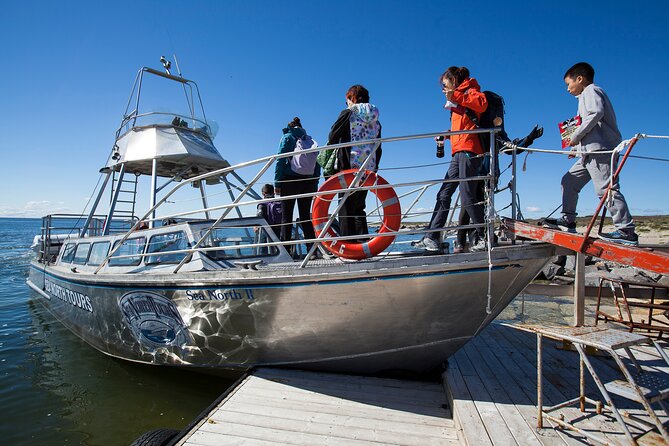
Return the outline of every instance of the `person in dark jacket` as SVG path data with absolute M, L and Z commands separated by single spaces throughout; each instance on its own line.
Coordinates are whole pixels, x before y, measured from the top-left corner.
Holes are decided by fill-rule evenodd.
M 328 145 L 372 139 L 381 137 L 381 124 L 378 119 L 380 110 L 374 105 L 369 103 L 369 91 L 361 85 L 353 85 L 346 93 L 347 108 L 343 110 L 331 128 L 328 138 Z M 339 214 L 340 235 L 361 235 L 368 234 L 365 207 L 367 191 L 359 191 L 351 194 L 347 199 Z M 375 150 L 376 144 L 361 144 L 338 150 L 337 170 L 359 169 L 370 156 L 371 158 L 365 166 L 366 170 L 377 172 L 382 152 L 381 145 Z
M 294 172 L 291 168 L 290 157 L 278 159 L 275 168 L 275 192 L 284 197 L 316 192 L 320 175 L 320 167 L 316 162 L 313 175 L 302 175 Z M 315 234 L 311 219 L 311 197 L 300 198 L 283 200 L 282 211 L 281 241 L 291 241 L 292 235 L 293 214 L 296 201 L 298 209 L 299 221 L 305 239 L 315 239 Z M 283 135 L 280 143 L 279 154 L 294 152 L 298 139 L 305 137 L 307 132 L 302 128 L 300 119 L 296 116 L 283 130 Z M 307 244 L 308 251 L 312 244 Z
M 281 224 L 283 219 L 282 216 L 282 207 L 283 205 L 281 201 L 270 201 L 272 202 L 262 203 L 257 205 L 257 216 L 264 218 L 269 224 L 276 236 L 280 239 Z M 265 199 L 275 197 L 275 190 L 273 184 L 266 184 L 261 188 L 262 196 Z

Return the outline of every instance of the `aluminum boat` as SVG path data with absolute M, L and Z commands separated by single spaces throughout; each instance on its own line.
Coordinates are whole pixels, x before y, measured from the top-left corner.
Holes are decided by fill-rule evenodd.
M 392 172 L 378 174 L 390 182 L 367 181 L 372 175 L 362 167 L 337 188 L 304 195 L 331 201 L 331 208 L 322 221 L 316 221 L 317 239 L 280 242 L 269 224 L 255 213 L 257 205 L 268 201 L 254 192 L 264 175 L 283 155 L 274 155 L 231 166 L 214 146 L 212 129 L 202 106 L 196 83 L 180 76 L 146 67 L 138 71 L 133 91 L 101 177 L 100 186 L 87 212 L 77 215 L 49 215 L 43 218 L 42 230 L 34 240 L 35 259 L 31 262 L 28 284 L 41 302 L 69 329 L 99 351 L 118 358 L 150 364 L 199 368 L 244 370 L 256 366 L 280 366 L 340 372 L 369 373 L 399 369 L 425 372 L 439 365 L 485 327 L 520 293 L 556 252 L 549 244 L 502 241 L 491 247 L 496 220 L 493 192 L 486 197 L 488 251 L 465 253 L 430 253 L 412 248 L 407 241 L 421 238 L 425 230 L 408 224 L 419 197 L 427 191 L 435 191 L 444 180 L 416 180 L 409 183 L 392 183 Z M 370 213 L 370 240 L 388 236 L 389 246 L 380 252 L 368 252 L 361 261 L 347 258 L 342 247 L 360 242 L 336 233 L 337 208 L 354 190 L 368 189 L 372 198 L 382 190 L 392 190 L 401 211 L 401 227 L 388 224 L 388 208 L 384 202 Z M 148 76 L 155 81 L 174 83 L 186 98 L 188 113 L 142 112 L 139 93 Z M 431 138 L 445 132 L 370 140 L 365 142 L 392 151 L 393 144 Z M 348 146 L 342 144 L 309 149 L 316 151 Z M 491 186 L 492 175 L 476 178 Z M 148 198 L 138 192 L 146 186 Z M 333 194 L 341 194 L 339 205 Z M 250 172 L 250 182 L 242 179 Z

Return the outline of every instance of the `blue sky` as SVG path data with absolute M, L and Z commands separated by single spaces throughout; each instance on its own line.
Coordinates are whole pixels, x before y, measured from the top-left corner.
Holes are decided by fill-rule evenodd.
M 536 123 L 545 126 L 545 135 L 535 146 L 554 150 L 560 146 L 556 122 L 576 114 L 577 101 L 567 93 L 561 76 L 570 65 L 584 59 L 596 68 L 596 82 L 605 89 L 613 102 L 624 138 L 638 132 L 667 135 L 669 49 L 669 7 L 666 2 L 496 2 L 378 1 L 179 1 L 52 2 L 4 0 L 0 17 L 0 36 L 3 42 L 0 120 L 0 147 L 3 158 L 0 180 L 0 216 L 40 216 L 49 212 L 80 212 L 91 193 L 111 147 L 136 74 L 141 65 L 159 68 L 159 56 L 177 54 L 184 76 L 199 82 L 207 115 L 221 126 L 215 142 L 220 152 L 233 164 L 277 152 L 282 126 L 298 115 L 309 133 L 321 143 L 344 104 L 347 87 L 358 82 L 368 87 L 373 102 L 380 108 L 385 137 L 448 130 L 448 114 L 436 79 L 450 65 L 466 65 L 484 88 L 496 91 L 506 99 L 506 128 L 511 137 L 524 135 Z M 560 178 L 573 162 L 556 155 L 532 154 L 527 161 L 527 171 L 518 174 L 522 209 L 526 216 L 546 215 L 560 204 Z M 622 188 L 634 215 L 669 214 L 669 162 L 632 159 L 622 174 Z M 385 147 L 382 168 L 435 163 L 433 142 L 425 142 Z M 669 158 L 669 141 L 643 141 L 634 148 L 635 155 Z M 591 186 L 585 186 L 579 205 L 580 214 L 592 213 L 597 203 Z M 415 177 L 399 169 L 381 173 L 393 182 Z M 419 172 L 427 178 L 442 178 L 445 165 Z M 431 210 L 435 192 L 428 192 L 418 206 Z M 498 196 L 498 208 L 511 199 L 507 192 Z

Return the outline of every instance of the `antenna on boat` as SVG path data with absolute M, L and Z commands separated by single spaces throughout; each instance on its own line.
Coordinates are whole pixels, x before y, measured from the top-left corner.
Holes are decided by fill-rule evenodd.
M 184 90 L 184 92 L 189 108 L 192 117 L 194 117 L 194 102 L 192 105 L 187 93 L 185 85 L 181 84 Z M 176 53 L 173 53 L 173 55 L 175 62 L 176 67 L 179 77 L 183 77 L 182 73 L 181 73 Z M 165 58 L 161 58 L 161 63 L 162 61 Z M 168 63 L 169 65 L 169 60 Z

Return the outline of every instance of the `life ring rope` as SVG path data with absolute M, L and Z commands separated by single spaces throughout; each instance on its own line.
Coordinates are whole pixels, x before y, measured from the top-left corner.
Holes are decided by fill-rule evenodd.
M 333 239 L 323 241 L 323 246 L 334 255 L 348 259 L 359 260 L 374 257 L 391 245 L 396 236 L 380 235 L 389 232 L 396 232 L 400 229 L 401 217 L 401 207 L 399 199 L 392 187 L 375 187 L 389 185 L 387 181 L 373 172 L 366 171 L 361 187 L 369 188 L 377 197 L 383 208 L 383 218 L 377 235 L 366 242 L 352 242 L 348 240 Z M 334 195 L 343 189 L 348 189 L 358 171 L 352 168 L 329 178 L 318 190 L 322 194 L 315 197 L 312 212 L 312 221 L 316 235 L 319 239 L 330 217 L 329 212 L 330 203 L 334 200 Z M 327 236 L 338 237 L 331 227 L 326 232 Z

